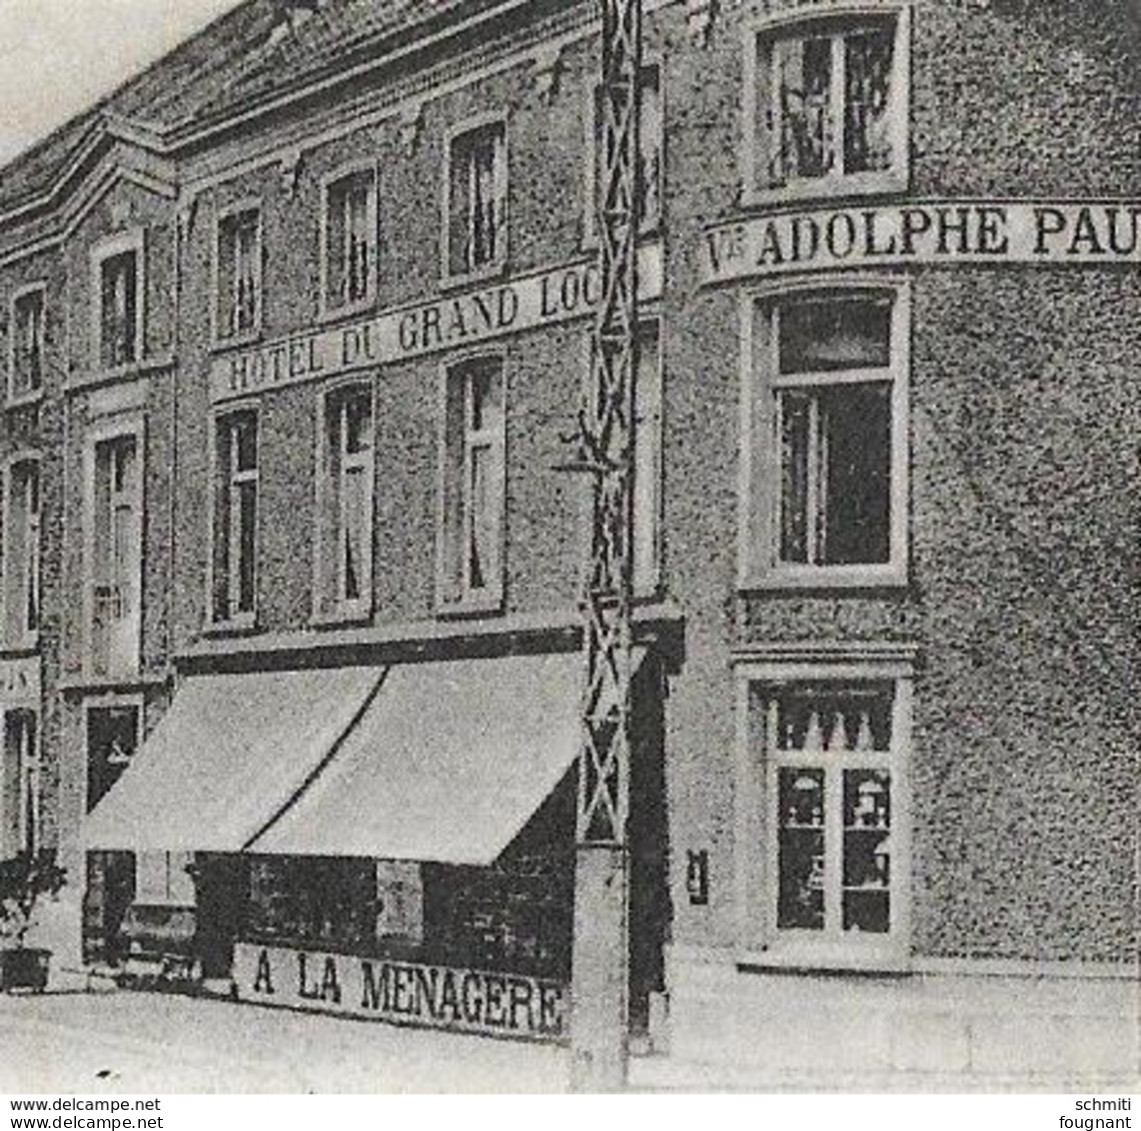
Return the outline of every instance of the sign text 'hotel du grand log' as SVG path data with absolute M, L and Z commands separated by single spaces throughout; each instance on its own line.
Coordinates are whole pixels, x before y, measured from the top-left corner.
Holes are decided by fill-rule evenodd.
M 236 993 L 239 1000 L 411 1025 L 514 1037 L 546 1042 L 564 1040 L 568 1031 L 569 994 L 563 983 L 519 974 L 501 973 L 389 959 L 310 951 L 240 942 L 235 945 L 234 972 Z
M 878 266 L 1002 264 L 1085 265 L 1141 265 L 1141 203 L 1123 202 L 946 201 L 900 203 L 784 211 L 716 225 L 705 231 L 701 259 L 702 281 L 711 284 L 747 277 L 764 277 L 843 268 L 869 268 Z
M 210 374 L 210 398 L 212 403 L 361 368 L 400 361 L 584 317 L 596 311 L 602 297 L 600 269 L 592 259 L 491 282 L 479 288 L 450 294 L 424 303 L 388 310 L 362 320 L 311 330 L 281 340 L 214 357 Z M 661 294 L 661 245 L 646 245 L 639 249 L 639 297 L 648 302 Z

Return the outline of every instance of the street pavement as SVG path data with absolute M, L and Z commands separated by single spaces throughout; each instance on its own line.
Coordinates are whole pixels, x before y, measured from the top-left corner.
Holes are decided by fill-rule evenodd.
M 538 1093 L 567 1090 L 570 1055 L 563 1048 L 300 1013 L 221 1000 L 136 991 L 86 992 L 0 995 L 0 1093 L 441 1093 Z

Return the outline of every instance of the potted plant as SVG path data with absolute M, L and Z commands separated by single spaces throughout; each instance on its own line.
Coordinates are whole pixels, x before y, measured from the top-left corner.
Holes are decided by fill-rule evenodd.
M 43 948 L 25 946 L 24 938 L 35 922 L 35 910 L 41 896 L 57 893 L 65 881 L 65 870 L 57 865 L 54 850 L 43 850 L 37 853 L 23 852 L 0 862 L 0 990 L 7 991 L 17 988 L 27 988 L 40 992 L 46 987 L 51 952 Z

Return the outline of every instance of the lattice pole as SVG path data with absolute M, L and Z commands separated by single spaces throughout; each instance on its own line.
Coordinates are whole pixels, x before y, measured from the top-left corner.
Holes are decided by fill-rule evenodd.
M 637 237 L 642 205 L 638 177 L 641 33 L 641 0 L 602 0 L 602 46 L 600 192 L 598 196 L 602 299 L 595 326 L 590 401 L 581 423 L 583 444 L 594 475 L 590 556 L 584 590 L 586 683 L 583 701 L 583 742 L 579 760 L 572 1001 L 572 1084 L 578 1091 L 612 1091 L 624 1087 L 628 1049 L 628 851 L 626 838 L 630 739 L 634 380 L 637 369 Z

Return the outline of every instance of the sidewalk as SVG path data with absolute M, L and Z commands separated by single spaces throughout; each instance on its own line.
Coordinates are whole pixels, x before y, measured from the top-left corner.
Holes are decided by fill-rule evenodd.
M 40 995 L 0 995 L 0 1093 L 88 1093 L 559 1093 L 568 1091 L 570 1055 L 566 1048 L 304 1013 L 219 1000 L 140 991 L 58 991 Z M 1141 1081 L 931 1074 L 840 1075 L 830 1078 L 792 1072 L 768 1073 L 731 1065 L 690 1062 L 659 1054 L 631 1058 L 629 1072 L 630 1091 L 802 1093 L 829 1092 L 996 1092 L 1029 1093 L 1141 1091 Z

